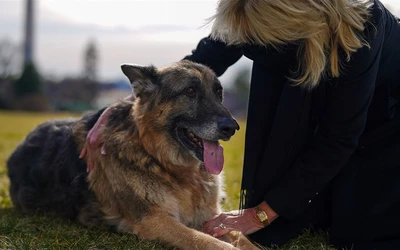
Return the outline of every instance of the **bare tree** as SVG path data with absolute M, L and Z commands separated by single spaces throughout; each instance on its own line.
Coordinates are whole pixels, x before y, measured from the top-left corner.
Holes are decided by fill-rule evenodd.
M 97 72 L 99 53 L 95 42 L 92 38 L 88 43 L 84 51 L 83 58 L 83 78 L 81 82 L 82 84 L 80 87 L 81 94 L 78 96 L 81 96 L 80 100 L 85 103 L 92 105 L 96 98 L 98 90 L 98 85 Z
M 84 55 L 84 78 L 94 83 L 97 79 L 97 75 L 98 57 L 98 51 L 95 43 L 92 39 L 88 44 L 85 50 Z
M 6 78 L 11 74 L 16 73 L 17 69 L 17 65 L 20 57 L 19 48 L 16 44 L 12 43 L 11 40 L 7 39 L 8 38 L 4 38 L 0 40 L 0 78 L 4 79 Z

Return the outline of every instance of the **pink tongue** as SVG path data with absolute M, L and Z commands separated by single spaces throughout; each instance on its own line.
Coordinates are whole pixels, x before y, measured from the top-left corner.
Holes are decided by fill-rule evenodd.
M 218 141 L 211 141 L 203 140 L 204 150 L 204 164 L 206 169 L 209 173 L 217 175 L 222 171 L 224 162 L 223 149 L 223 148 L 219 143 Z

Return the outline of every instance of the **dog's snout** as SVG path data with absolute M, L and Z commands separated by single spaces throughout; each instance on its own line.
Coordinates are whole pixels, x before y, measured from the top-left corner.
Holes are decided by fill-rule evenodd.
M 240 129 L 239 125 L 234 118 L 227 118 L 223 117 L 225 118 L 220 118 L 218 122 L 218 128 L 221 133 L 225 136 L 229 137 L 234 135 L 236 130 L 238 130 Z

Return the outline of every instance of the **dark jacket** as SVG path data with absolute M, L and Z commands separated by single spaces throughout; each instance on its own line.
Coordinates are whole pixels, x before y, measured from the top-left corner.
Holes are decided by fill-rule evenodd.
M 400 24 L 383 6 L 380 2 L 376 1 L 371 10 L 371 17 L 365 29 L 364 36 L 371 48 L 364 47 L 353 53 L 349 62 L 344 62 L 340 78 L 327 78 L 322 80 L 316 89 L 309 91 L 292 85 L 288 78 L 297 66 L 296 52 L 298 47 L 295 43 L 282 46 L 279 50 L 269 48 L 246 45 L 238 46 L 227 46 L 223 43 L 205 37 L 187 59 L 210 66 L 219 76 L 243 55 L 253 60 L 251 86 L 248 112 L 242 187 L 247 193 L 247 207 L 252 207 L 264 200 L 281 216 L 291 219 L 297 216 L 309 206 L 315 196 L 332 181 L 355 153 L 369 149 L 368 154 L 387 139 L 400 132 L 400 44 Z M 400 156 L 389 155 L 387 159 L 396 160 L 400 168 Z M 400 141 L 390 142 L 399 145 Z

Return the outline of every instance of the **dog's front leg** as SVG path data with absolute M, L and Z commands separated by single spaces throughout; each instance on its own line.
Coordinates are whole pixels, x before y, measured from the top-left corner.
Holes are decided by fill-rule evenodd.
M 232 231 L 222 237 L 222 241 L 223 240 L 242 250 L 260 250 L 260 248 L 255 245 L 245 236 L 240 232 L 238 231 Z
M 153 213 L 153 214 L 143 217 L 141 221 L 135 224 L 133 228 L 135 234 L 144 239 L 151 240 L 159 240 L 161 243 L 184 250 L 228 250 L 239 249 L 228 243 L 220 240 L 196 230 L 188 227 L 164 213 Z

